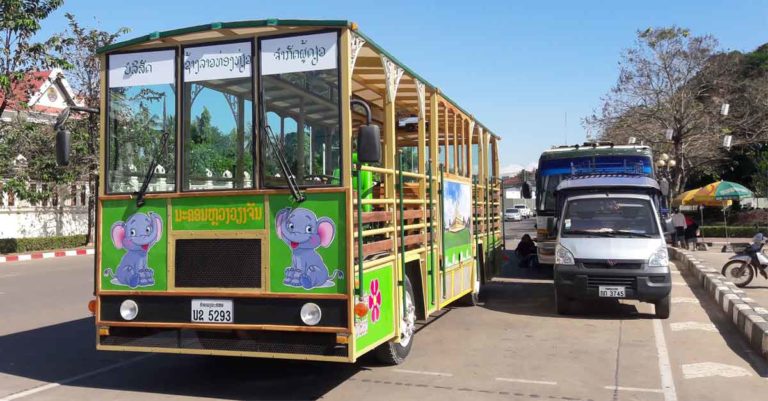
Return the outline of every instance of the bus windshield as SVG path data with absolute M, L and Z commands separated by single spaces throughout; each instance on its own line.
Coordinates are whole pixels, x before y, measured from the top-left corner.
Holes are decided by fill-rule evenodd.
M 565 152 L 561 154 L 545 153 L 540 160 L 537 175 L 537 213 L 550 214 L 554 213 L 555 207 L 554 191 L 562 180 L 576 174 L 593 174 L 597 173 L 606 174 L 639 174 L 649 176 L 653 176 L 652 157 L 649 150 L 639 154 L 640 149 L 631 148 L 617 149 L 608 149 L 598 148 L 577 150 L 580 154 L 575 158 L 573 151 Z M 626 153 L 624 154 L 604 154 L 610 151 Z

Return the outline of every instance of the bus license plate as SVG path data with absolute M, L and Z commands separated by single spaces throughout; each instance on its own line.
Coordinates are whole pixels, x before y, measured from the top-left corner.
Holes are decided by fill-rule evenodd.
M 209 299 L 193 299 L 191 302 L 191 321 L 197 323 L 231 323 L 234 321 L 233 306 L 233 300 Z
M 599 286 L 599 297 L 604 297 L 625 298 L 625 287 L 605 286 Z

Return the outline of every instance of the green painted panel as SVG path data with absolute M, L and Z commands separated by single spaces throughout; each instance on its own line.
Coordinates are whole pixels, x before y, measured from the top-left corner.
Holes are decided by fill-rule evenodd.
M 444 213 L 443 218 L 443 237 L 445 249 L 445 255 L 446 267 L 450 267 L 468 259 L 472 258 L 471 215 L 471 186 L 467 183 L 445 180 L 443 190 Z
M 102 236 L 101 248 L 102 252 L 100 269 L 102 290 L 124 290 L 163 291 L 167 289 L 167 215 L 166 200 L 162 199 L 147 200 L 142 209 L 136 209 L 135 200 L 105 201 L 102 206 L 101 230 Z
M 257 230 L 265 228 L 264 215 L 264 197 L 260 195 L 252 196 L 243 196 L 195 197 L 176 199 L 172 201 L 172 225 L 174 230 Z
M 269 196 L 270 224 L 270 291 L 278 293 L 347 293 L 346 252 L 347 248 L 346 227 L 346 217 L 348 212 L 345 202 L 345 193 L 306 194 L 307 199 L 299 205 L 294 204 L 293 199 L 288 195 Z
M 356 299 L 356 304 L 361 301 L 368 306 L 368 313 L 361 318 L 356 315 L 355 320 L 354 335 L 356 336 L 355 351 L 358 352 L 363 349 L 390 336 L 394 333 L 395 307 L 394 297 L 397 296 L 394 285 L 392 265 L 388 265 L 371 272 L 366 272 L 364 276 L 364 292 L 362 300 Z

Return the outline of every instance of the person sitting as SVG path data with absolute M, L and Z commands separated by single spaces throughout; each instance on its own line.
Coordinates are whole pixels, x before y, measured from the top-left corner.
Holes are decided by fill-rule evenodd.
M 536 265 L 537 253 L 536 245 L 529 235 L 525 234 L 521 239 L 518 245 L 515 250 L 515 253 L 519 260 L 518 267 L 523 268 L 532 267 Z

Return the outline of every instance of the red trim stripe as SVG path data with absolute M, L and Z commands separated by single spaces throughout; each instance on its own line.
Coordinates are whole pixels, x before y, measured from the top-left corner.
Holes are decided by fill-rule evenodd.
M 57 251 L 54 253 L 54 257 L 61 257 L 66 255 L 65 251 Z
M 14 255 L 10 256 L 6 256 L 6 262 L 9 262 L 18 261 L 18 255 Z
M 31 258 L 34 259 L 41 259 L 43 258 L 43 254 L 41 253 L 34 253 L 36 254 L 31 254 Z

